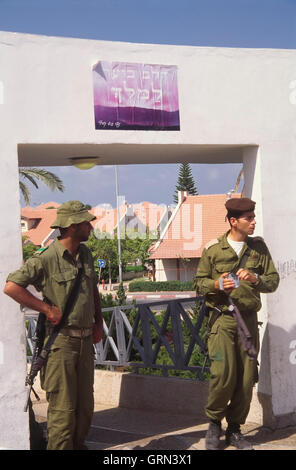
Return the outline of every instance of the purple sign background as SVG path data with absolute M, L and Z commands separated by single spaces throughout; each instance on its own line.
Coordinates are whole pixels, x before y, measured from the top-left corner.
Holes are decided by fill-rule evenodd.
M 140 64 L 135 63 L 99 61 L 93 68 L 95 127 L 97 129 L 165 130 L 180 130 L 178 94 L 177 75 L 177 66 Z

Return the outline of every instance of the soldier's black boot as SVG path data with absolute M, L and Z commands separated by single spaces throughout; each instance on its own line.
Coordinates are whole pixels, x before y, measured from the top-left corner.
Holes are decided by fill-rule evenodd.
M 239 450 L 253 450 L 253 448 L 251 444 L 244 438 L 240 431 L 240 425 L 234 424 L 229 424 L 225 434 L 226 436 L 225 441 L 227 446 L 231 445 L 235 447 Z
M 207 431 L 205 441 L 205 445 L 207 450 L 219 450 L 220 439 L 219 439 L 221 435 L 221 422 L 217 421 L 211 421 L 209 425 L 209 427 Z

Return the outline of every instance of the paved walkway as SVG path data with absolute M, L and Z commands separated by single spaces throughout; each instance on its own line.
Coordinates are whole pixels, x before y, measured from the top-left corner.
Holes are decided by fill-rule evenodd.
M 151 301 L 151 302 L 159 300 L 164 300 L 164 301 L 183 298 L 189 298 L 197 296 L 195 291 L 159 291 L 161 292 L 155 291 L 149 292 L 145 291 L 139 292 L 128 292 L 128 284 L 124 284 L 126 291 L 126 296 L 127 302 L 132 302 L 132 300 L 136 300 L 138 303 L 142 300 Z M 112 290 L 103 289 L 101 284 L 99 290 L 103 295 L 112 294 L 113 298 L 116 298 L 118 289 L 118 284 L 112 284 Z
M 156 451 L 172 450 L 177 451 L 192 450 L 205 450 L 205 436 L 208 425 L 204 418 L 190 415 L 174 415 L 164 413 L 98 405 L 96 405 L 91 428 L 86 443 L 90 450 L 135 451 L 143 450 Z M 273 430 L 265 428 L 253 423 L 248 423 L 242 427 L 243 433 L 252 443 L 255 450 L 296 450 L 296 427 L 288 427 L 283 429 Z M 34 401 L 34 409 L 38 421 L 45 423 L 47 407 L 46 402 L 43 398 L 40 403 Z M 236 450 L 233 446 L 225 448 L 223 435 L 221 440 L 221 450 Z

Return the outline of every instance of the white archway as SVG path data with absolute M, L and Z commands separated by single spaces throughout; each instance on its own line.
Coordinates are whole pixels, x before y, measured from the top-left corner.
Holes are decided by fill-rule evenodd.
M 20 214 L 18 179 L 18 164 L 44 166 L 70 165 L 72 157 L 84 155 L 100 156 L 100 164 L 159 163 L 178 162 L 181 154 L 187 162 L 212 163 L 243 162 L 246 186 L 246 194 L 257 201 L 258 232 L 265 237 L 281 276 L 281 284 L 277 292 L 265 297 L 261 316 L 268 328 L 263 331 L 262 362 L 259 390 L 263 405 L 268 402 L 270 417 L 275 425 L 295 422 L 295 402 L 296 386 L 295 361 L 290 361 L 291 347 L 296 338 L 294 307 L 296 302 L 295 199 L 294 191 L 296 171 L 295 147 L 296 109 L 290 98 L 290 85 L 296 78 L 296 50 L 210 48 L 120 43 L 39 36 L 0 32 L 0 132 L 1 244 L 1 264 L 0 279 L 3 286 L 8 273 L 20 266 L 21 259 Z M 173 65 L 177 66 L 180 120 L 180 130 L 95 130 L 92 79 L 92 67 L 98 60 L 136 63 Z M 1 387 L 1 425 L 6 431 L 1 433 L 0 447 L 12 448 L 17 441 L 19 448 L 28 448 L 28 421 L 22 407 L 25 397 L 25 345 L 24 326 L 18 307 L 8 298 L 1 293 L 0 311 L 1 327 L 0 341 L 3 345 L 4 362 L 0 365 Z

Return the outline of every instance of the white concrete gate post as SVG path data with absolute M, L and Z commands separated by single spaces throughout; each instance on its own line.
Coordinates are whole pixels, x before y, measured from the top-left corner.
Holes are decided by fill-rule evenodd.
M 262 296 L 263 306 L 259 314 L 259 319 L 263 324 L 260 330 L 261 335 L 260 369 L 259 381 L 257 389 L 262 415 L 261 422 L 276 428 L 296 423 L 296 327 L 295 314 L 296 292 L 296 261 L 295 250 L 296 198 L 289 189 L 289 185 L 293 185 L 296 176 L 295 159 L 295 147 L 293 141 L 282 145 L 272 141 L 269 145 L 262 145 L 259 149 L 253 148 L 244 150 L 244 169 L 246 180 L 246 195 L 256 200 L 257 227 L 256 231 L 268 240 L 268 246 L 280 275 L 280 286 L 275 293 Z
M 1 232 L 0 255 L 1 262 L 0 275 L 0 386 L 0 448 L 17 449 L 29 449 L 29 426 L 28 413 L 24 413 L 24 408 L 26 396 L 25 384 L 26 362 L 26 347 L 25 328 L 23 316 L 18 305 L 3 293 L 4 284 L 8 273 L 18 268 L 22 264 L 19 197 L 18 178 L 17 145 L 13 143 L 0 141 L 0 148 L 1 157 L 0 162 L 0 188 L 1 196 L 0 200 L 1 214 Z

